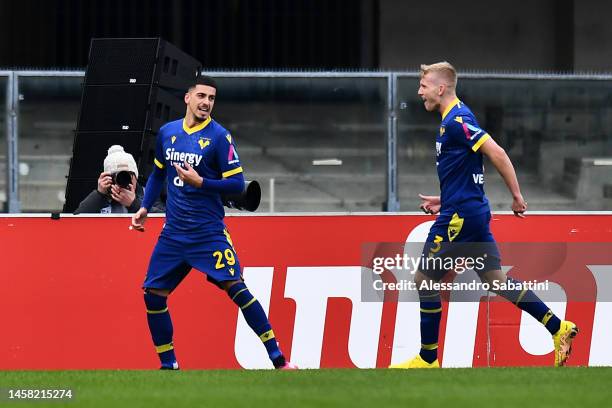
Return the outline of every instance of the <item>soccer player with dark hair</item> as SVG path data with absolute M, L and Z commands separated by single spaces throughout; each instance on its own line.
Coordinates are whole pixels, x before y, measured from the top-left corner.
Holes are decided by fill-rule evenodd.
M 470 109 L 456 97 L 457 74 L 453 66 L 446 61 L 430 65 L 422 65 L 418 95 L 422 98 L 426 111 L 439 112 L 442 118 L 439 134 L 436 139 L 436 163 L 440 184 L 441 196 L 421 196 L 421 209 L 430 214 L 439 214 L 428 235 L 423 253 L 427 256 L 436 257 L 462 250 L 453 243 L 475 243 L 488 250 L 483 267 L 476 271 L 483 281 L 494 287 L 494 282 L 502 286 L 497 294 L 510 301 L 542 323 L 552 336 L 554 344 L 554 366 L 564 366 L 570 353 L 573 339 L 578 332 L 576 325 L 569 321 L 562 321 L 529 289 L 508 289 L 513 286 L 520 287 L 520 281 L 508 277 L 502 272 L 498 248 L 489 228 L 491 213 L 484 189 L 483 155 L 487 156 L 504 180 L 513 198 L 512 209 L 516 216 L 522 217 L 528 206 L 522 196 L 514 168 L 506 152 L 479 125 Z M 416 272 L 415 281 L 419 289 L 420 309 L 421 351 L 413 359 L 394 365 L 389 368 L 440 368 L 437 355 L 439 328 L 442 308 L 439 291 L 424 289 L 435 287 L 431 283 L 439 282 L 448 271 L 425 268 Z M 512 282 L 518 285 L 503 285 Z
M 166 222 L 151 257 L 143 287 L 148 323 L 154 345 L 160 359 L 162 369 L 178 369 L 173 343 L 173 328 L 167 304 L 167 298 L 193 267 L 207 274 L 207 279 L 226 292 L 233 302 L 240 308 L 247 323 L 260 338 L 274 367 L 278 369 L 293 369 L 297 367 L 285 359 L 263 308 L 250 292 L 242 278 L 240 265 L 232 241 L 224 223 L 224 212 L 221 195 L 241 193 L 245 187 L 243 172 L 233 136 L 211 117 L 218 88 L 213 78 L 201 75 L 188 90 L 184 97 L 186 112 L 184 119 L 169 122 L 159 130 L 154 161 L 155 166 L 146 186 L 142 206 L 132 218 L 132 229 L 143 231 L 148 212 L 159 194 L 165 177 L 168 186 Z

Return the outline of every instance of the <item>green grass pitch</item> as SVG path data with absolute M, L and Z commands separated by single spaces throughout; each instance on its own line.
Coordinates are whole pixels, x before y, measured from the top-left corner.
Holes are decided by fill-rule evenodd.
M 612 368 L 478 368 L 474 369 L 412 370 L 386 370 L 332 369 L 289 371 L 282 372 L 269 370 L 187 370 L 175 372 L 163 371 L 0 371 L 0 388 L 3 392 L 0 407 L 61 407 L 146 407 L 167 406 L 172 408 L 187 407 L 340 407 L 427 407 L 472 408 L 481 406 L 522 408 L 529 407 L 604 407 L 612 405 Z M 6 398 L 8 388 L 32 389 L 67 388 L 73 389 L 73 399 L 69 401 L 11 401 Z

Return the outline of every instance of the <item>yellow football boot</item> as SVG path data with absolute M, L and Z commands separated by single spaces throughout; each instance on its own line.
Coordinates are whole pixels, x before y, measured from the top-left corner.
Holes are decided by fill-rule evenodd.
M 418 355 L 412 359 L 403 362 L 398 364 L 393 364 L 388 367 L 394 369 L 402 369 L 423 368 L 441 368 L 438 359 L 437 359 L 431 363 L 426 362 L 420 355 Z
M 553 336 L 555 356 L 554 365 L 556 367 L 564 366 L 571 353 L 573 340 L 579 331 L 576 325 L 570 321 L 561 321 L 560 329 Z

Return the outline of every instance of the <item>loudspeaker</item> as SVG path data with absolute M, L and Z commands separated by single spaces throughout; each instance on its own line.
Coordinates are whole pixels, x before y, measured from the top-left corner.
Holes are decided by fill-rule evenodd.
M 140 176 L 139 180 L 142 184 L 152 170 L 155 145 L 155 134 L 164 123 L 183 117 L 185 110 L 183 96 L 186 90 L 195 80 L 201 70 L 201 63 L 169 43 L 159 38 L 120 39 L 92 39 L 74 142 L 66 193 L 65 212 L 73 212 L 81 201 L 96 185 L 109 147 L 114 144 L 121 144 L 127 152 L 133 155 L 138 167 Z
M 115 39 L 93 38 L 91 43 L 85 83 L 87 85 L 151 84 L 162 87 L 185 90 L 202 69 L 202 64 L 173 45 L 159 38 L 143 38 L 133 39 L 119 38 Z
M 119 85 L 91 86 L 85 85 L 81 105 L 81 109 L 77 125 L 78 131 L 151 131 L 156 132 L 163 124 L 184 116 L 186 107 L 183 98 L 184 93 L 176 94 L 151 85 Z
M 92 191 L 97 188 L 97 177 L 95 178 L 89 178 L 81 179 L 69 178 L 66 187 L 66 200 L 64 204 L 63 212 L 74 212 L 78 207 L 81 201 Z
M 146 152 L 146 156 L 150 156 L 149 150 L 154 148 L 156 135 L 154 133 L 148 132 L 143 132 L 133 131 L 131 132 L 76 132 L 73 150 L 73 157 L 71 162 L 69 178 L 93 178 L 97 179 L 103 170 L 103 162 L 107 155 L 108 148 L 116 144 L 123 146 L 125 151 L 133 155 L 139 168 L 139 174 L 144 164 L 143 162 L 149 158 L 142 154 Z

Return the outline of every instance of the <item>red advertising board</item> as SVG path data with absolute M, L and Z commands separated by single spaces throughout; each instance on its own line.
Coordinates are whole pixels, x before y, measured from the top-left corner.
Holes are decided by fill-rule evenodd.
M 150 218 L 145 234 L 128 230 L 129 219 L 120 217 L 61 217 L 18 217 L 0 217 L 0 237 L 3 334 L 0 338 L 0 369 L 73 369 L 156 368 L 158 363 L 147 327 L 141 285 L 150 255 L 163 224 L 163 218 Z M 422 215 L 298 215 L 292 216 L 228 216 L 226 221 L 241 262 L 247 284 L 267 311 L 283 351 L 301 367 L 386 367 L 389 363 L 412 357 L 418 350 L 418 304 L 409 302 L 361 302 L 359 288 L 362 243 L 367 242 L 404 242 L 416 231 L 426 230 L 433 217 Z M 552 343 L 547 333 L 508 302 L 489 302 L 485 299 L 478 303 L 445 303 L 440 339 L 442 366 L 552 365 Z M 175 329 L 175 348 L 182 368 L 210 368 L 271 367 L 257 338 L 249 331 L 231 300 L 194 270 L 168 300 Z M 612 243 L 612 214 L 540 214 L 521 219 L 508 215 L 494 215 L 491 229 L 499 242 L 571 242 Z M 612 335 L 612 303 L 596 299 L 560 302 L 552 308 L 581 327 L 569 365 L 612 365 L 612 355 L 602 343 Z M 596 296 L 612 295 L 612 266 L 585 250 L 582 273 L 596 284 Z

